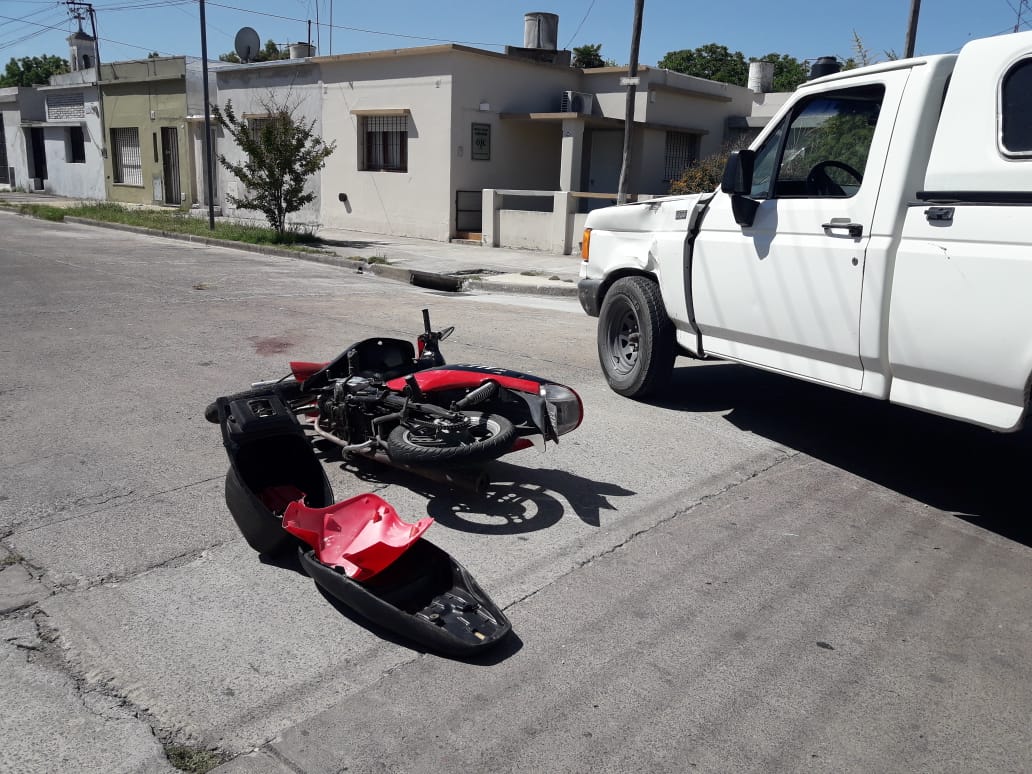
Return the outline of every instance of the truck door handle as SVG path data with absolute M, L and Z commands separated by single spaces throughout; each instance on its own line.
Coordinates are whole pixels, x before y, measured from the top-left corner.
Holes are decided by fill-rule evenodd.
M 845 221 L 840 221 L 834 220 L 830 222 L 822 224 L 822 228 L 826 230 L 831 229 L 847 229 L 850 236 L 854 238 L 860 238 L 863 234 L 863 227 L 861 224 Z

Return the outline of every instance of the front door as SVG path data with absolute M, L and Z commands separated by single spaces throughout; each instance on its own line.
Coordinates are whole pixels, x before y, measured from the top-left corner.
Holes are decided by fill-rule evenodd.
M 174 127 L 161 127 L 164 193 L 165 191 L 164 203 L 179 205 L 181 201 L 180 167 L 179 160 L 178 130 Z
M 757 150 L 751 197 L 760 203 L 752 227 L 736 224 L 727 194 L 715 197 L 695 245 L 692 290 L 695 311 L 707 352 L 847 388 L 861 389 L 863 372 L 860 356 L 860 309 L 866 257 L 887 149 L 906 74 L 898 71 L 851 80 L 848 89 L 830 84 L 825 92 L 805 98 L 768 133 Z
M 48 176 L 45 148 L 44 134 L 44 130 L 38 127 L 34 127 L 30 129 L 29 135 L 31 147 L 31 156 L 33 164 L 33 171 L 31 176 L 40 181 L 46 180 Z M 42 188 L 42 184 L 38 187 Z

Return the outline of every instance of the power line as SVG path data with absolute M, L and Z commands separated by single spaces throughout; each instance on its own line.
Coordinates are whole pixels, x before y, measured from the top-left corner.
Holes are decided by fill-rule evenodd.
M 588 18 L 595 4 L 596 0 L 592 0 L 585 13 L 570 39 L 564 48 L 569 49 L 571 44 Z
M 444 43 L 453 43 L 477 46 L 502 47 L 507 44 L 455 40 L 444 38 L 427 37 L 347 26 L 343 25 L 321 25 L 325 26 L 331 26 L 336 29 L 384 36 Z M 307 23 L 308 19 L 302 19 L 227 5 L 215 2 L 206 2 L 209 5 L 251 14 L 301 23 Z

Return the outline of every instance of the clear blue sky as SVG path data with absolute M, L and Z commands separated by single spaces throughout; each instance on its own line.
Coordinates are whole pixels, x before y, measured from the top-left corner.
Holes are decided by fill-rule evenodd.
M 511 0 L 447 1 L 437 4 L 421 0 L 334 0 L 208 0 L 206 4 L 209 57 L 232 50 L 235 31 L 246 25 L 255 28 L 263 41 L 271 38 L 280 44 L 307 38 L 307 19 L 320 20 L 320 53 L 331 53 L 329 20 L 332 6 L 332 54 L 458 42 L 498 51 L 506 44 L 522 46 L 523 12 L 545 11 L 559 14 L 559 43 L 562 48 L 601 42 L 603 56 L 626 64 L 629 54 L 634 0 L 528 0 L 522 3 Z M 847 3 L 836 0 L 737 1 L 646 0 L 640 63 L 654 65 L 666 52 L 716 42 L 751 57 L 777 52 L 808 60 L 823 55 L 851 56 L 854 29 L 875 59 L 884 59 L 886 50 L 902 53 L 911 0 L 871 0 Z M 103 61 L 142 58 L 152 50 L 171 55 L 200 56 L 198 4 L 195 0 L 95 0 Z M 968 40 L 1012 31 L 1020 16 L 1022 30 L 1032 29 L 1031 0 L 924 0 L 916 41 L 917 54 L 955 52 Z M 62 3 L 52 0 L 0 0 L 0 67 L 11 58 L 47 53 L 67 56 L 66 36 L 77 28 Z

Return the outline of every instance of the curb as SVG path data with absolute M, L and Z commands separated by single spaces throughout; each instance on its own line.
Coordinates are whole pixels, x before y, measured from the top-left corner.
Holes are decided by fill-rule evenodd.
M 383 278 L 430 289 L 456 293 L 474 290 L 489 292 L 557 297 L 577 297 L 576 283 L 520 284 L 478 279 L 469 279 L 444 273 L 437 273 L 351 259 L 327 252 L 294 250 L 161 230 L 70 216 L 65 216 L 64 222 L 165 238 L 274 256 L 300 259 L 352 270 L 358 273 L 368 273 Z

